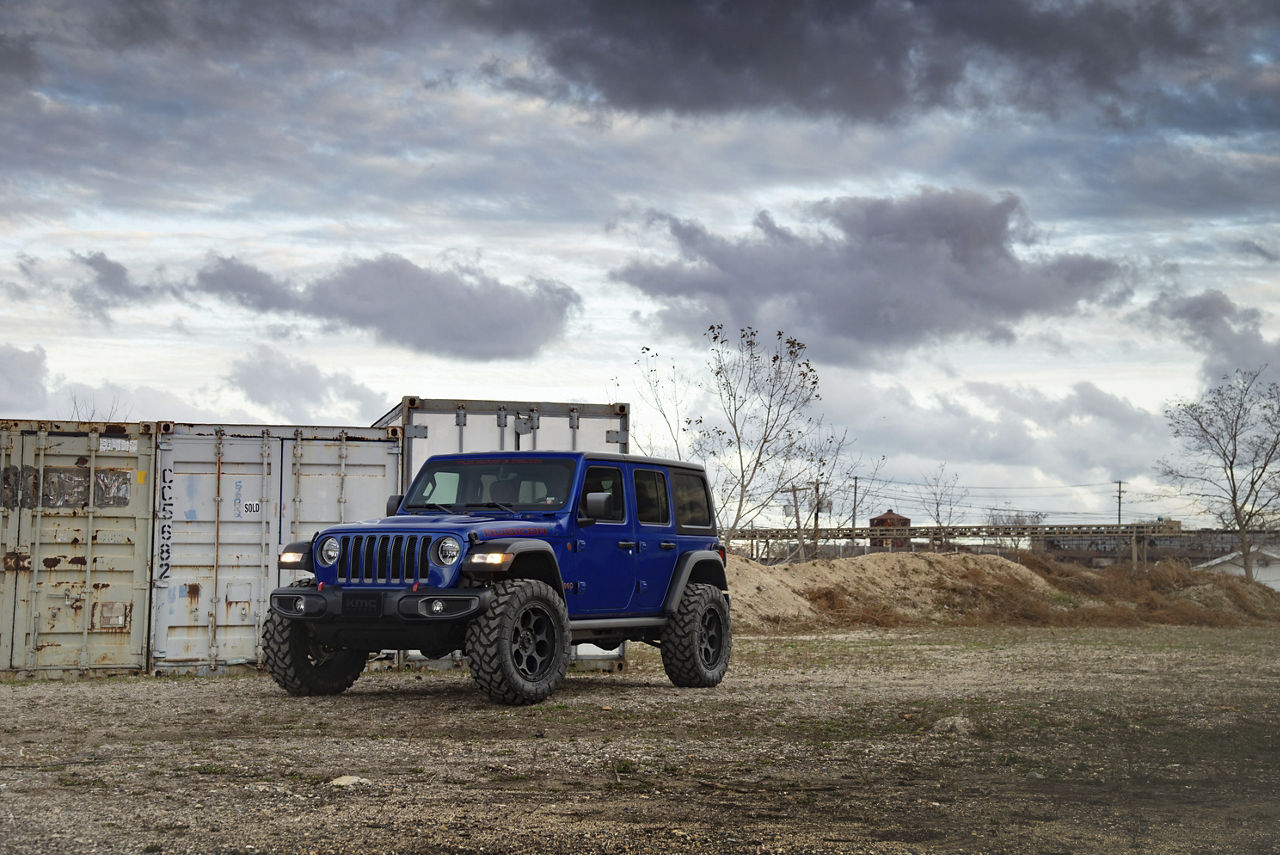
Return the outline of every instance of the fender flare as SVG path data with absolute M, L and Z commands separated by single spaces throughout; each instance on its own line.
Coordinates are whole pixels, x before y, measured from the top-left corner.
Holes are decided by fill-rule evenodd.
M 681 555 L 676 564 L 663 606 L 663 614 L 667 616 L 674 615 L 687 584 L 691 581 L 712 584 L 727 593 L 728 589 L 724 563 L 718 552 L 711 550 L 694 550 Z
M 493 578 L 528 578 L 541 580 L 550 585 L 563 600 L 565 595 L 563 582 L 554 548 L 548 541 L 532 538 L 501 538 L 477 542 L 470 552 L 503 552 L 513 556 L 511 563 L 504 573 Z M 469 570 L 474 575 L 479 575 L 473 570 Z

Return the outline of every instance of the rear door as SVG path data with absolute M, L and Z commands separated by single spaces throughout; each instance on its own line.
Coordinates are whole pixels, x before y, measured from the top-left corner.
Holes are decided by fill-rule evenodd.
M 679 553 L 668 479 L 665 471 L 659 468 L 636 465 L 632 470 L 631 478 L 636 520 L 636 588 L 631 610 L 641 613 L 660 612 L 676 559 Z

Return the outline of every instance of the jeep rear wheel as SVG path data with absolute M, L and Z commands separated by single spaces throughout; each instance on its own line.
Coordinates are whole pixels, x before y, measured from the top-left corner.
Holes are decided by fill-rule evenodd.
M 485 612 L 473 619 L 467 628 L 465 648 L 472 676 L 477 686 L 495 702 L 513 705 L 537 703 L 549 696 L 562 682 L 566 674 L 570 651 L 570 635 L 567 608 L 552 587 L 538 580 L 518 579 L 498 583 L 493 588 L 495 596 Z
M 706 688 L 718 685 L 726 673 L 732 645 L 732 637 L 728 603 L 722 591 L 710 584 L 691 583 L 685 588 L 676 612 L 661 633 L 660 648 L 665 671 L 673 684 L 679 687 Z
M 365 652 L 333 647 L 320 643 L 305 622 L 288 619 L 270 611 L 264 622 L 262 641 L 263 645 L 263 664 L 276 683 L 292 695 L 303 696 L 339 694 L 349 688 L 356 680 L 365 667 L 367 656 Z M 299 580 L 288 587 L 313 587 L 315 583 L 310 580 Z

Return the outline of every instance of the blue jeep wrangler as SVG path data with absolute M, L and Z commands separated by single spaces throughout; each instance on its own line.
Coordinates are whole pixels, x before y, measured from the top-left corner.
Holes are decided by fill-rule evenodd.
M 572 643 L 588 642 L 610 650 L 629 640 L 659 646 L 667 675 L 677 687 L 712 687 L 722 680 L 730 658 L 731 632 L 724 549 L 717 537 L 711 496 L 703 467 L 683 462 L 601 453 L 527 451 L 441 455 L 428 459 L 404 496 L 391 496 L 385 519 L 335 526 L 281 552 L 280 569 L 313 574 L 272 592 L 263 632 L 264 666 L 280 686 L 293 695 L 337 694 L 353 685 L 372 650 L 415 649 L 432 658 L 463 649 L 476 685 L 497 703 L 526 704 L 545 700 L 564 680 Z

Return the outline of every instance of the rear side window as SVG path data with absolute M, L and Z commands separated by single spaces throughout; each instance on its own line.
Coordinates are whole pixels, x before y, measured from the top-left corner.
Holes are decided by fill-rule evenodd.
M 637 519 L 642 524 L 669 526 L 671 520 L 665 475 L 661 471 L 651 470 L 636 470 L 633 476 L 637 508 Z
M 693 474 L 676 472 L 671 474 L 678 528 L 682 530 L 688 528 L 710 528 L 712 524 L 711 505 L 705 481 L 702 477 Z

